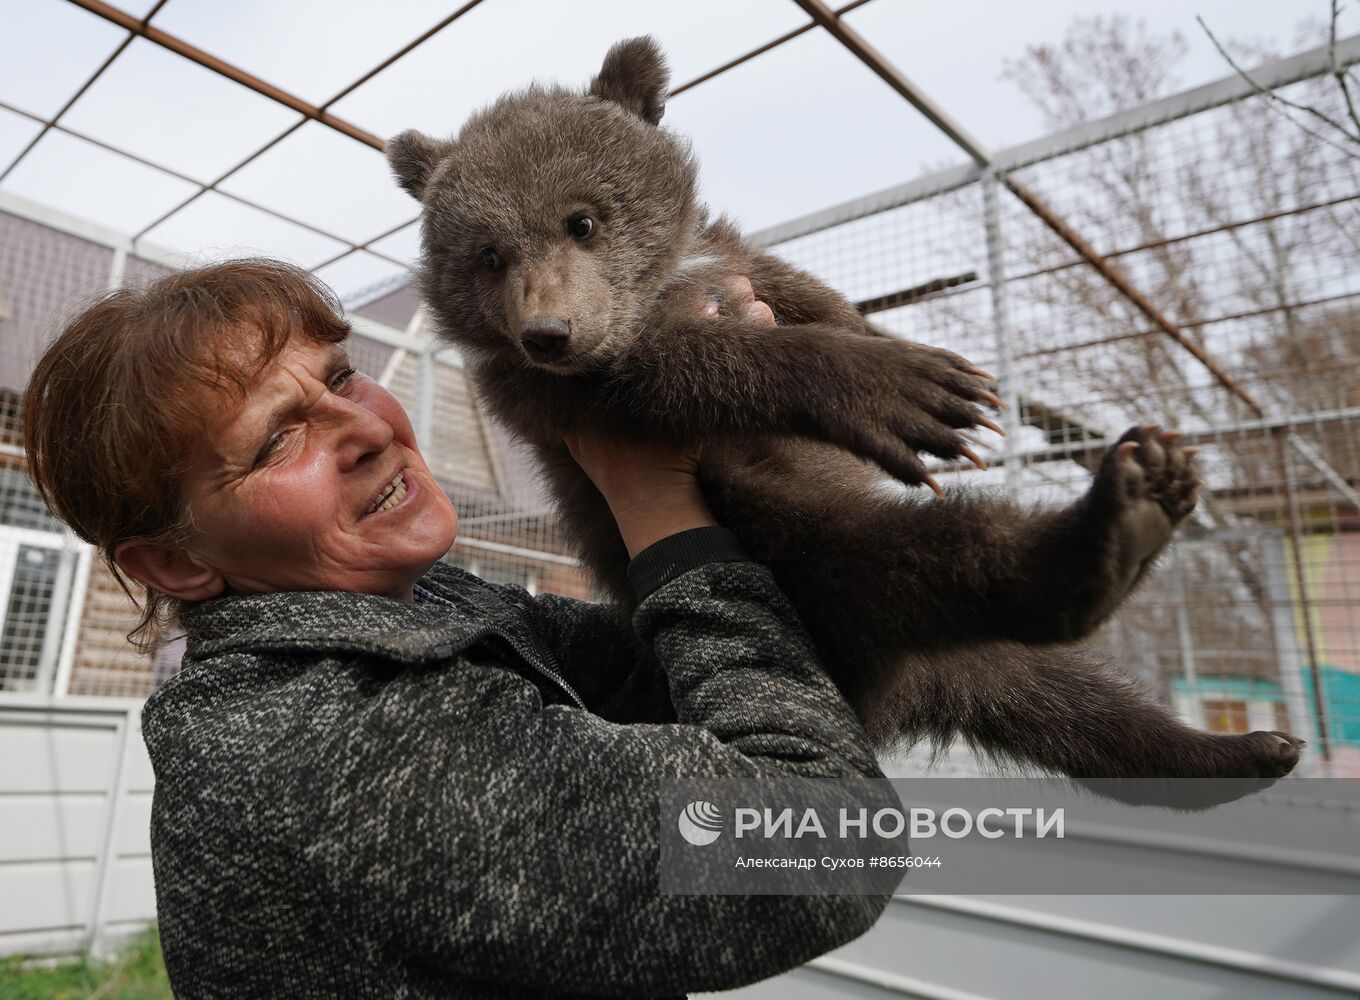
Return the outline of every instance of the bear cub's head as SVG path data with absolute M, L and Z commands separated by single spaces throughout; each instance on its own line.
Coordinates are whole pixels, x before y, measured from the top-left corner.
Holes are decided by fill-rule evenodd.
M 615 44 L 586 93 L 537 86 L 504 97 L 468 120 L 454 141 L 435 140 L 412 130 L 387 142 L 386 154 L 401 186 L 423 203 L 420 288 L 444 335 L 477 352 L 525 359 L 541 368 L 568 375 L 589 370 L 626 351 L 639 330 L 641 318 L 686 249 L 697 219 L 696 168 L 687 143 L 660 127 L 670 74 L 653 39 L 642 37 Z

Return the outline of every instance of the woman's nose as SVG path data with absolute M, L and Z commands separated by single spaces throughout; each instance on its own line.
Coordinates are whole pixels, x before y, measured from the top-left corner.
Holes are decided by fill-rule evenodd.
M 368 458 L 386 451 L 392 442 L 395 434 L 394 428 L 385 420 L 360 403 L 340 398 L 336 414 L 336 442 L 337 458 L 341 471 L 349 471 L 362 464 Z

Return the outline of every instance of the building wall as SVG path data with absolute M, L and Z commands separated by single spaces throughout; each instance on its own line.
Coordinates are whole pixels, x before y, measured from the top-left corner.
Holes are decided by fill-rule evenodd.
M 84 599 L 68 689 L 71 694 L 137 698 L 149 695 L 152 689 L 153 665 L 151 656 L 137 652 L 126 640 L 126 635 L 139 621 L 139 611 L 123 590 L 102 559 L 97 556 L 91 560 L 88 585 Z
M 57 328 L 58 320 L 72 311 L 83 298 L 107 289 L 113 257 L 112 250 L 13 215 L 0 211 L 0 292 L 7 308 L 0 322 L 0 388 L 22 389 L 38 353 Z

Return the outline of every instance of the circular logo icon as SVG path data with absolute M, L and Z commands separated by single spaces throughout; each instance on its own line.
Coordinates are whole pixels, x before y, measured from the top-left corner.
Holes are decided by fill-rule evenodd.
M 695 801 L 686 806 L 680 815 L 678 826 L 681 834 L 688 843 L 697 846 L 712 844 L 721 834 L 723 825 L 720 810 L 709 801 Z

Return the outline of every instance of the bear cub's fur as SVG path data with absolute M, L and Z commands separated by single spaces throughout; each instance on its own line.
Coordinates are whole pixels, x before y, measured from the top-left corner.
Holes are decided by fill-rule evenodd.
M 1087 494 L 1065 509 L 1037 513 L 979 491 L 884 490 L 886 478 L 933 486 L 918 453 L 971 458 L 963 430 L 990 423 L 980 407 L 997 402 L 983 373 L 950 352 L 883 336 L 868 326 L 853 305 L 822 282 L 745 242 L 731 221 L 709 218 L 696 199 L 697 169 L 687 143 L 660 127 L 669 76 L 656 44 L 644 37 L 615 45 L 586 93 L 537 86 L 503 98 L 471 118 L 453 141 L 404 132 L 388 144 L 387 156 L 401 185 L 424 205 L 419 285 L 442 336 L 461 348 L 467 372 L 484 406 L 535 449 L 565 529 L 596 582 L 630 615 L 635 602 L 624 571 L 629 560 L 609 508 L 561 443 L 567 430 L 704 442 L 700 479 L 715 514 L 773 574 L 800 614 L 828 671 L 880 746 L 929 737 L 946 744 L 957 735 L 986 754 L 1080 779 L 1116 777 L 1238 777 L 1266 783 L 1294 767 L 1300 742 L 1281 733 L 1216 736 L 1190 728 L 1088 652 L 1065 645 L 1089 635 L 1139 582 L 1196 500 L 1197 480 L 1188 449 L 1154 427 L 1134 427 L 1109 449 Z M 703 315 L 702 301 L 739 274 L 774 312 L 778 325 L 768 329 L 726 308 L 715 318 Z M 651 719 L 669 717 L 662 683 Z

